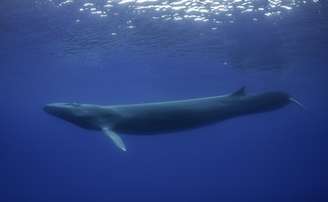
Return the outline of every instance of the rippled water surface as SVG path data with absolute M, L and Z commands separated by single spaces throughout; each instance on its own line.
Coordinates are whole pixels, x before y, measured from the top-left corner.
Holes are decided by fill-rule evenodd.
M 302 59 L 304 54 L 316 57 L 324 57 L 321 50 L 327 47 L 327 19 L 326 4 L 317 0 L 306 1 L 290 0 L 265 0 L 253 1 L 249 0 L 193 1 L 159 1 L 155 0 L 141 1 L 80 1 L 76 0 L 60 1 L 39 1 L 20 3 L 22 7 L 14 8 L 8 3 L 8 14 L 4 13 L 3 21 L 5 30 L 14 32 L 18 29 L 28 39 L 22 42 L 39 46 L 45 45 L 39 42 L 50 37 L 54 39 L 49 42 L 56 46 L 60 46 L 64 51 L 52 53 L 58 55 L 73 54 L 77 53 L 91 55 L 97 52 L 97 57 L 101 56 L 106 57 L 119 51 L 132 52 L 135 57 L 143 57 L 144 51 L 148 54 L 166 55 L 165 57 L 178 57 L 183 54 L 192 58 L 194 53 L 200 58 L 209 57 L 221 63 L 235 67 L 246 68 L 278 69 L 284 67 L 294 58 Z M 30 15 L 32 20 L 24 23 L 24 15 Z M 15 26 L 18 20 L 22 22 L 24 27 Z M 24 10 L 24 4 L 30 8 Z

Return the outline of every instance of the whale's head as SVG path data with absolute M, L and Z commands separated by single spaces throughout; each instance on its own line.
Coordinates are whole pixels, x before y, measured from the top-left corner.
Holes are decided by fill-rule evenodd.
M 98 127 L 97 121 L 101 115 L 100 114 L 99 106 L 93 105 L 74 103 L 52 103 L 44 106 L 43 110 L 49 114 L 77 125 L 83 128 L 92 129 L 97 129 Z
M 82 106 L 80 105 L 82 104 L 74 103 L 52 103 L 44 106 L 44 111 L 52 115 L 66 120 L 71 118 L 74 117 L 79 116 L 77 115 L 84 111 Z

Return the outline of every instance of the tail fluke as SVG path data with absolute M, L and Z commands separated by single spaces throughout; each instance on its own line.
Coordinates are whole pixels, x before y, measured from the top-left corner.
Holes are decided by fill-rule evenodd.
M 290 96 L 289 101 L 294 103 L 304 110 L 306 110 L 305 106 L 300 102 L 294 98 L 292 96 L 291 98 Z

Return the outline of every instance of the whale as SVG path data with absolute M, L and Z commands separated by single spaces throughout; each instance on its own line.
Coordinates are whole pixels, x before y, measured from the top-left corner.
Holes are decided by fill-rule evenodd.
M 64 120 L 85 129 L 102 131 L 105 135 L 109 137 L 117 147 L 123 151 L 127 151 L 127 148 L 119 134 L 136 135 L 147 135 L 166 134 L 205 126 L 217 123 L 233 118 L 253 114 L 267 112 L 282 108 L 291 103 L 295 103 L 303 108 L 302 104 L 287 93 L 282 91 L 273 91 L 256 94 L 246 94 L 244 86 L 236 91 L 225 95 L 169 101 L 119 105 L 110 105 L 106 106 L 102 105 L 74 103 L 51 103 L 44 106 L 44 111 L 56 117 Z

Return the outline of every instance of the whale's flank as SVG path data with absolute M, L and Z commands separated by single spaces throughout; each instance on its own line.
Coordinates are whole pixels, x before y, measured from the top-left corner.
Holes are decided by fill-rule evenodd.
M 118 134 L 120 133 L 136 135 L 149 135 L 174 132 L 204 126 L 240 116 L 276 110 L 285 106 L 292 102 L 297 104 L 303 106 L 300 102 L 291 97 L 286 93 L 280 91 L 272 92 L 266 92 L 261 94 L 249 95 L 245 94 L 245 86 L 233 93 L 219 96 L 164 102 L 124 105 L 118 105 L 104 106 L 88 104 L 66 103 L 57 103 L 49 104 L 44 107 L 45 111 L 50 114 L 83 128 L 91 130 L 100 130 L 113 141 L 115 145 L 123 151 L 127 151 L 125 144 Z

